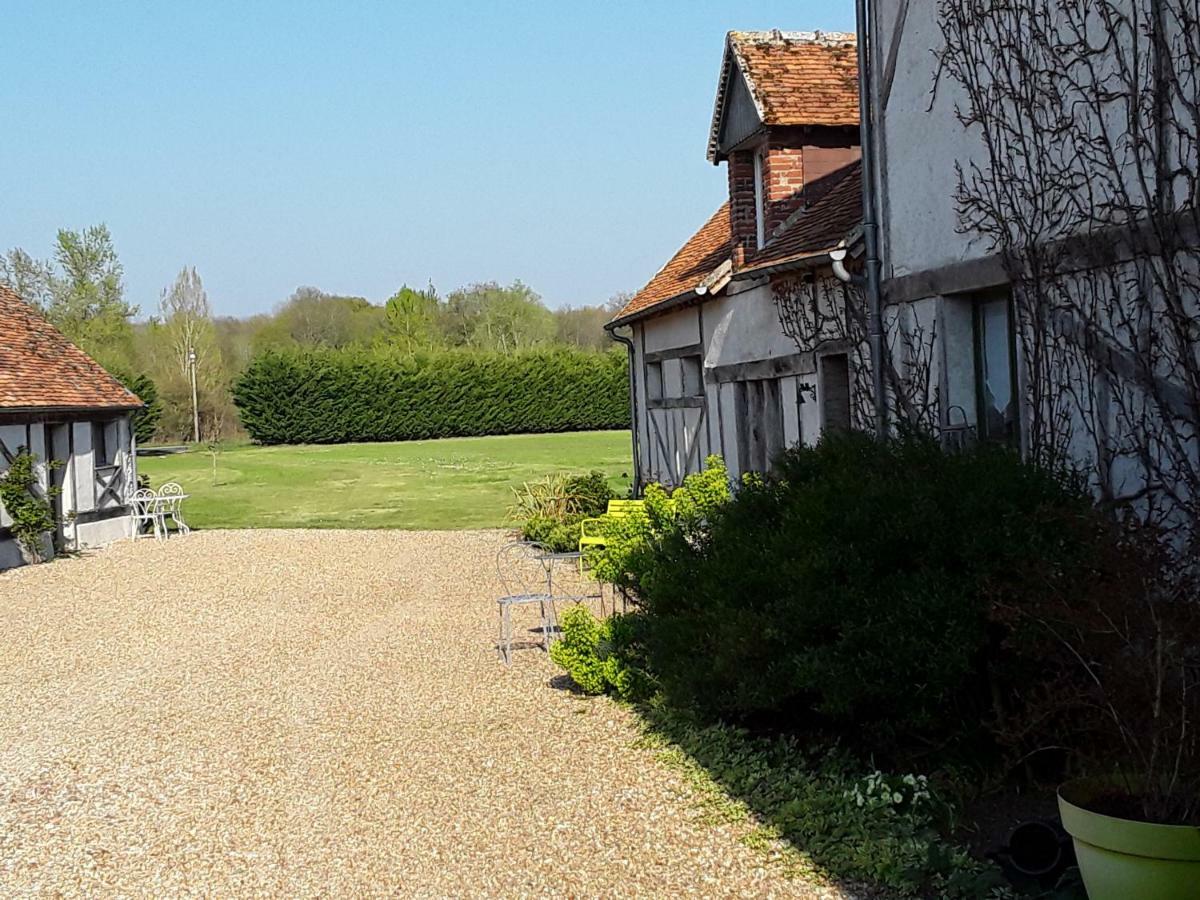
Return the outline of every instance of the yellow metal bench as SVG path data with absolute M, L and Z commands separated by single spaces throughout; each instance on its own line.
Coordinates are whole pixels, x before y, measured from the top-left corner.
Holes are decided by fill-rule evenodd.
M 644 512 L 645 501 L 641 500 L 614 500 L 608 501 L 605 517 L 584 519 L 580 527 L 579 551 L 583 553 L 589 547 L 602 547 L 606 545 L 607 539 L 604 534 L 604 527 L 605 519 L 617 519 L 626 518 L 634 514 Z

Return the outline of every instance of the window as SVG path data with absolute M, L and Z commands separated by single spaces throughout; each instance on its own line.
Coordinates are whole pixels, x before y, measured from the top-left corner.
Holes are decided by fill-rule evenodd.
M 662 362 L 650 362 L 646 364 L 647 380 L 646 390 L 648 399 L 653 400 L 662 399 L 664 395 Z
M 681 357 L 683 397 L 696 397 L 703 396 L 704 392 L 702 361 L 701 356 L 697 355 Z
M 92 421 L 91 426 L 92 433 L 93 467 L 102 467 L 114 465 L 118 448 L 117 427 L 117 421 L 112 420 L 108 421 Z
M 763 152 L 759 150 L 754 153 L 753 159 L 754 175 L 756 236 L 757 248 L 761 249 L 766 244 L 764 189 L 763 185 L 765 168 Z
M 1018 399 L 1015 358 L 1015 343 L 1011 313 L 1011 296 L 1006 290 L 982 296 L 976 303 L 974 309 L 974 346 L 977 410 L 977 427 L 980 440 L 1015 444 L 1019 437 Z
M 849 364 L 849 356 L 843 353 L 820 356 L 820 378 L 822 429 L 828 431 L 849 431 L 851 424 Z

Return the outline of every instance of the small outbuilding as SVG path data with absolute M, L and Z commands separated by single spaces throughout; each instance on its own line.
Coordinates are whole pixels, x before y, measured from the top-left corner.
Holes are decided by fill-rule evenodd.
M 102 545 L 130 533 L 128 498 L 136 486 L 136 466 L 131 415 L 143 405 L 137 397 L 10 289 L 0 284 L 0 474 L 24 447 L 35 459 L 40 493 L 51 500 L 57 524 L 53 537 L 57 547 L 71 550 Z M 0 570 L 21 564 L 23 556 L 9 526 L 13 521 L 0 505 Z

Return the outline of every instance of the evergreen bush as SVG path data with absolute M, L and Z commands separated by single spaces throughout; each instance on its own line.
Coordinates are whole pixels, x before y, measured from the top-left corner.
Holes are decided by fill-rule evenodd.
M 390 441 L 517 433 L 534 433 L 627 428 L 630 422 L 626 357 L 618 351 L 600 353 L 563 348 L 509 354 L 459 351 L 406 355 L 392 352 L 351 349 L 273 350 L 256 357 L 234 385 L 234 398 L 243 425 L 254 440 L 267 444 Z
M 1047 589 L 1024 576 L 1025 571 L 1074 571 L 1089 549 L 1063 523 L 1094 514 L 1089 496 L 1073 478 L 1024 463 L 1013 453 L 990 446 L 948 456 L 933 441 L 917 437 L 882 441 L 855 434 L 825 438 L 816 448 L 797 448 L 782 456 L 772 477 L 747 479 L 729 502 L 706 502 L 701 515 L 677 513 L 675 522 L 645 522 L 634 539 L 613 543 L 598 567 L 611 580 L 634 589 L 640 597 L 647 662 L 672 705 L 726 718 L 791 726 L 817 721 L 855 731 L 873 749 L 985 738 L 980 727 L 997 714 L 994 697 L 1010 697 L 1028 662 L 1001 652 L 997 631 L 989 624 L 993 606 L 1003 598 L 1026 607 L 1048 596 Z
M 134 411 L 131 418 L 132 426 L 137 444 L 142 445 L 149 443 L 154 437 L 163 412 L 163 404 L 154 381 L 144 373 L 133 373 L 120 369 L 112 369 L 110 373 L 125 387 L 137 395 L 144 405 L 141 409 Z

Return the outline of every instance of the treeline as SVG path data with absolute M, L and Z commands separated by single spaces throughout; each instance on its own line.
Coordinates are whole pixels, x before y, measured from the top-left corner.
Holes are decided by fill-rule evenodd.
M 559 347 L 508 352 L 458 349 L 411 353 L 377 349 L 309 349 L 271 350 L 255 358 L 233 387 L 242 422 L 252 438 L 263 443 L 336 443 L 356 441 L 390 441 L 464 436 L 626 428 L 630 422 L 626 356 L 617 349 L 602 353 L 576 348 Z
M 201 441 L 244 435 L 234 401 L 234 385 L 257 357 L 321 350 L 349 350 L 359 360 L 367 350 L 384 360 L 443 352 L 509 354 L 562 346 L 595 353 L 612 346 L 602 327 L 626 298 L 618 294 L 605 304 L 548 309 L 534 290 L 521 282 L 472 284 L 441 296 L 432 285 L 417 290 L 404 285 L 382 304 L 361 297 L 330 294 L 313 287 L 301 287 L 269 313 L 240 318 L 214 316 L 202 279 L 194 268 L 184 268 L 148 311 L 126 299 L 122 267 L 109 230 L 101 224 L 81 231 L 59 230 L 52 259 L 39 260 L 17 247 L 0 256 L 0 280 L 46 313 L 61 330 L 135 390 L 156 395 L 157 403 L 138 425 L 139 440 L 179 441 L 193 438 L 191 378 L 194 365 Z M 141 311 L 150 315 L 136 322 Z

